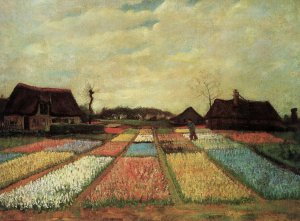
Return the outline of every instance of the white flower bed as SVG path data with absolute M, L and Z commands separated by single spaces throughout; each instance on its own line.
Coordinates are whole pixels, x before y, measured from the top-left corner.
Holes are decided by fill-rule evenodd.
M 100 141 L 88 141 L 76 140 L 76 141 L 62 145 L 45 149 L 47 151 L 64 151 L 69 152 L 71 151 L 76 153 L 80 153 L 85 152 L 91 149 L 96 146 L 99 146 L 103 143 Z
M 197 132 L 197 135 L 198 139 L 193 141 L 194 144 L 198 147 L 202 149 L 208 150 L 213 149 L 221 149 L 240 148 L 245 147 L 245 145 L 229 140 L 231 139 L 226 138 L 221 135 L 212 133 L 208 133 L 198 134 Z M 184 137 L 189 139 L 189 134 L 183 134 Z
M 135 138 L 135 141 L 133 142 L 139 142 L 137 143 L 146 142 L 152 142 L 154 141 L 153 136 L 154 135 L 146 134 L 148 135 L 140 134 Z
M 225 138 L 221 135 L 212 133 L 197 133 L 197 135 L 198 139 L 205 140 L 210 140 L 208 141 L 215 140 L 222 140 Z M 189 139 L 189 136 L 191 135 L 187 134 L 183 134 L 184 137 Z
M 60 169 L 53 171 L 46 175 L 36 180 L 9 192 L 6 192 L 0 195 L 0 206 L 6 208 L 17 208 L 22 210 L 27 209 L 58 209 L 71 204 L 76 196 L 82 191 L 85 186 L 89 185 L 100 172 L 114 159 L 110 157 L 104 157 L 86 156 L 75 162 L 67 165 Z

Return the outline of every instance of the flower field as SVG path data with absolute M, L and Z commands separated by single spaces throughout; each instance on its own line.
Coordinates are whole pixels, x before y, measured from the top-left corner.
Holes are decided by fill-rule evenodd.
M 73 156 L 73 154 L 68 152 L 64 153 L 48 152 L 37 152 L 14 159 L 1 164 L 0 165 L 0 189 L 6 186 L 19 180 L 29 176 L 42 170 L 57 164 L 66 160 Z
M 80 200 L 85 200 L 85 207 L 92 208 L 107 206 L 121 206 L 141 204 L 163 205 L 180 202 L 209 203 L 241 203 L 251 201 L 257 197 L 253 190 L 266 199 L 300 199 L 300 176 L 290 171 L 296 171 L 299 166 L 299 145 L 285 142 L 283 138 L 278 138 L 268 133 L 262 132 L 257 133 L 229 131 L 211 131 L 205 128 L 197 128 L 198 140 L 190 141 L 187 127 L 171 128 L 157 128 L 154 134 L 152 129 L 144 128 L 140 129 L 124 128 L 118 132 L 114 126 L 106 128 L 110 134 L 109 138 L 104 139 L 104 144 L 94 138 L 81 138 L 84 140 L 66 139 L 44 139 L 37 142 L 13 147 L 0 152 L 0 188 L 2 192 L 0 196 L 0 209 L 18 209 L 25 210 L 29 209 L 46 210 L 65 208 L 71 205 L 78 196 Z M 75 157 L 79 159 L 50 172 L 46 170 L 69 159 L 75 160 Z M 281 168 L 270 162 L 271 158 L 285 165 L 289 170 Z M 95 181 L 93 180 L 106 168 L 106 172 Z M 157 136 L 160 145 L 156 147 L 154 141 Z M 27 178 L 32 181 L 26 180 L 23 185 L 21 180 Z M 115 158 L 115 163 L 107 167 Z M 47 174 L 42 176 L 42 170 Z M 112 134 L 116 134 L 112 140 Z
M 128 142 L 132 140 L 135 136 L 135 134 L 121 134 L 111 140 L 114 142 Z
M 202 202 L 228 202 L 243 201 L 252 198 L 251 193 L 247 188 L 240 184 L 232 180 L 227 176 L 211 162 L 209 160 L 204 153 L 177 153 L 175 154 L 167 154 L 167 161 L 170 167 L 174 174 L 174 178 L 179 185 L 180 190 L 185 201 Z
M 138 143 L 145 142 L 153 142 L 154 140 L 153 135 L 151 134 L 140 134 L 135 138 L 134 142 Z
M 244 147 L 244 145 L 234 142 L 227 138 L 225 138 L 221 135 L 212 133 L 205 133 L 201 134 L 197 134 L 198 138 L 199 139 L 192 142 L 198 147 L 205 150 L 214 149 L 222 149 L 235 148 L 239 148 Z M 189 134 L 183 134 L 184 137 L 188 138 L 189 136 Z
M 284 141 L 284 139 L 276 137 L 273 135 L 269 133 L 265 132 L 250 132 L 246 133 L 240 132 L 232 132 L 226 134 L 227 136 L 236 141 L 237 141 L 249 144 L 254 144 L 273 143 L 283 143 Z
M 125 129 L 124 128 L 120 128 L 116 127 L 117 128 L 112 127 L 109 127 L 105 128 L 105 133 L 114 134 L 119 134 L 123 133 Z
M 222 165 L 233 173 L 251 187 L 266 198 L 271 199 L 300 199 L 300 176 L 293 173 L 287 170 L 282 169 L 274 165 L 267 160 L 259 156 L 247 148 L 235 148 L 237 149 L 219 150 L 209 150 L 208 152 L 209 156 L 216 160 Z
M 94 179 L 113 159 L 109 157 L 104 157 L 86 156 L 75 162 L 67 165 L 60 169 L 51 172 L 35 181 L 31 182 L 26 185 L 0 195 L 0 206 L 7 208 L 17 208 L 22 210 L 27 209 L 57 209 L 62 208 L 71 204 L 75 196 L 76 196 L 82 191 L 84 187 L 90 184 Z
M 90 141 L 80 140 L 76 140 L 76 141 L 69 143 L 64 144 L 59 146 L 46 148 L 45 150 L 48 151 L 66 152 L 70 152 L 81 153 L 88 151 L 96 146 L 98 146 L 102 144 L 102 141 Z
M 172 142 L 161 142 L 161 146 L 164 152 L 166 153 L 170 153 L 183 152 L 196 151 L 197 149 L 191 142 L 187 141 L 174 141 Z
M 74 142 L 74 140 L 70 139 L 63 139 L 59 140 L 51 139 L 46 139 L 39 142 L 34 143 L 26 145 L 8 149 L 7 149 L 3 152 L 12 152 L 29 153 L 42 151 L 47 148 L 54 148 L 65 144 Z
M 103 145 L 93 150 L 90 154 L 94 155 L 103 156 L 110 156 L 114 157 L 120 154 L 125 148 L 128 144 L 130 142 L 108 142 Z
M 19 136 L 17 137 L 0 137 L 0 149 L 1 151 L 8 148 L 12 148 L 20 146 L 23 146 L 31 143 L 35 143 L 40 141 L 44 139 L 45 138 L 40 137 L 26 136 Z
M 159 142 L 163 142 L 176 141 L 183 141 L 187 139 L 181 135 L 183 134 L 177 133 L 170 133 L 168 134 L 159 134 L 157 135 Z
M 144 135 L 151 135 L 152 134 L 152 130 L 150 129 L 140 129 L 139 132 L 139 134 Z
M 129 201 L 144 202 L 156 200 L 168 200 L 170 196 L 167 184 L 163 174 L 161 171 L 157 158 L 151 157 L 139 158 L 123 157 L 113 167 L 111 171 L 107 174 L 95 188 L 87 197 L 88 205 L 92 207 L 118 204 L 120 202 Z
M 2 163 L 21 156 L 24 154 L 16 153 L 0 153 L 0 163 Z
M 133 143 L 129 148 L 126 153 L 125 156 L 134 156 L 138 157 L 139 156 L 156 156 L 157 154 L 157 152 L 155 147 L 153 143 Z
M 175 131 L 177 133 L 189 133 L 189 129 L 187 127 L 183 127 L 181 128 L 176 128 Z M 211 132 L 211 130 L 207 128 L 198 128 L 197 126 L 196 131 L 196 133 L 207 133 Z

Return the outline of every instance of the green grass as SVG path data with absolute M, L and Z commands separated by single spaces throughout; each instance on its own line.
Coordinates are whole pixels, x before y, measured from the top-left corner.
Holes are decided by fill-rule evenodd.
M 20 146 L 33 143 L 40 141 L 44 139 L 43 137 L 39 137 L 23 136 L 20 136 L 16 137 L 0 137 L 0 150 L 3 150 L 7 148 L 11 148 L 13 147 Z
M 126 119 L 122 120 L 101 120 L 101 122 L 108 124 L 114 123 L 115 124 L 121 124 L 133 126 L 139 127 L 137 126 L 144 126 L 161 127 L 170 127 L 170 125 L 169 121 L 165 120 L 152 121 L 140 120 L 135 120 Z
M 258 145 L 254 146 L 255 150 L 260 153 L 278 162 L 300 170 L 300 145 L 298 144 L 288 144 L 284 143 L 282 144 L 266 144 Z
M 114 198 L 104 201 L 91 202 L 87 200 L 84 204 L 84 208 L 94 208 L 107 207 L 114 206 L 120 208 L 126 207 L 129 206 L 135 206 L 144 207 L 148 205 L 162 206 L 173 205 L 171 199 L 161 200 L 151 200 L 143 202 L 138 200 L 119 200 L 115 198 Z
M 273 136 L 274 135 L 283 139 L 295 142 L 296 143 L 300 144 L 300 131 L 290 131 L 288 132 L 273 132 Z
M 138 129 L 128 128 L 130 129 L 125 130 L 124 133 L 125 134 L 137 134 L 138 133 Z
M 73 134 L 61 135 L 53 136 L 53 138 L 65 138 L 80 139 L 97 140 L 105 141 L 108 140 L 113 139 L 111 138 L 115 135 L 111 134 L 101 133 L 103 134 Z
M 171 128 L 158 128 L 157 131 L 158 134 L 166 134 L 174 132 L 173 131 L 173 129 Z

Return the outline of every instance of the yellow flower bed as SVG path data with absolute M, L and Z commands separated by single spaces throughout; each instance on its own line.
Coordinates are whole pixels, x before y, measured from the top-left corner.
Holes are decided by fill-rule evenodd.
M 176 131 L 174 132 L 179 133 L 189 133 L 189 129 L 185 128 L 178 128 L 174 130 Z
M 168 164 L 169 164 L 175 174 L 176 179 L 181 188 L 181 191 L 185 199 L 197 202 L 210 201 L 208 202 L 229 201 L 234 201 L 243 200 L 251 197 L 251 192 L 245 187 L 237 182 L 233 181 L 227 176 L 214 164 L 210 161 L 204 153 L 177 153 L 175 154 L 168 154 L 167 157 Z
M 48 168 L 65 160 L 68 159 L 74 155 L 73 153 L 65 152 L 39 152 L 31 154 L 0 164 L 0 189 L 10 184 L 27 177 L 44 169 Z
M 152 134 L 152 130 L 150 129 L 140 129 L 139 132 L 139 134 L 144 135 Z
M 128 142 L 132 140 L 135 136 L 135 134 L 121 134 L 111 140 L 114 142 Z

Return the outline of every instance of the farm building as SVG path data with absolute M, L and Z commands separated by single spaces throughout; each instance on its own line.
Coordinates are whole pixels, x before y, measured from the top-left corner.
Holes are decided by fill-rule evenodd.
M 200 114 L 195 111 L 193 107 L 190 107 L 188 108 L 178 115 L 170 119 L 170 121 L 172 124 L 179 125 L 185 125 L 187 124 L 187 120 L 190 119 L 196 124 L 200 124 L 204 123 L 204 119 Z
M 82 113 L 71 91 L 67 89 L 49 88 L 43 88 L 31 86 L 25 84 L 19 83 L 14 89 L 9 98 L 4 113 L 4 119 L 5 127 L 12 129 L 37 130 L 49 130 L 51 124 L 56 123 L 80 123 L 80 117 Z
M 4 111 L 6 106 L 7 100 L 7 99 L 2 96 L 1 95 L 0 102 L 0 127 L 1 129 L 4 125 Z
M 280 130 L 284 128 L 283 123 L 281 118 L 277 112 L 271 104 L 267 101 L 253 101 L 247 100 L 240 96 L 238 91 L 234 89 L 233 99 L 227 100 L 216 99 L 210 109 L 205 116 L 206 120 L 207 126 L 212 129 L 223 129 L 246 130 Z

